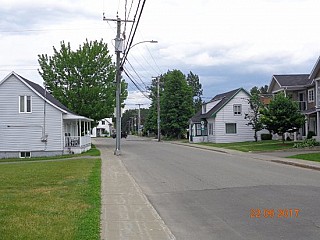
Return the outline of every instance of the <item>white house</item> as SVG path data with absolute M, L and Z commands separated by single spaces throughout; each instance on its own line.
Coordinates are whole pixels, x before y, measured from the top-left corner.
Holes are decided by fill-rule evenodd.
M 250 106 L 248 100 L 250 98 L 250 94 L 242 88 L 239 88 L 228 92 L 217 95 L 211 100 L 209 102 L 202 105 L 202 110 L 200 111 L 190 119 L 189 132 L 189 141 L 194 143 L 203 142 L 224 143 L 248 141 L 254 141 L 254 132 L 251 126 L 247 126 L 248 120 L 245 119 L 245 114 L 249 112 Z
M 92 129 L 91 133 L 91 137 L 99 137 L 110 136 L 113 129 L 113 127 L 112 118 L 105 118 L 99 121 L 97 126 L 93 128 Z
M 39 85 L 26 79 L 14 72 L 12 72 L 0 82 L 0 158 L 32 157 L 60 155 L 70 153 L 79 153 L 91 149 L 90 125 L 92 120 L 76 114 L 72 112 L 62 104 L 43 88 Z

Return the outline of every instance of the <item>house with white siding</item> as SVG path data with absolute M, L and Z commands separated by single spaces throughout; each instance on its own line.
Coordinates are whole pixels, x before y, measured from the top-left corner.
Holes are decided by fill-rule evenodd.
M 52 156 L 73 153 L 80 153 L 91 149 L 90 125 L 92 120 L 88 118 L 75 114 L 62 104 L 43 88 L 39 85 L 33 82 L 28 80 L 14 72 L 12 72 L 0 82 L 0 158 L 6 158 Z
M 217 95 L 208 102 L 203 104 L 201 110 L 190 119 L 189 132 L 189 141 L 194 143 L 203 142 L 224 143 L 248 141 L 254 141 L 254 131 L 251 126 L 248 126 L 248 120 L 245 119 L 245 114 L 249 112 L 250 108 L 248 100 L 250 98 L 250 94 L 242 88 L 239 88 L 234 90 Z
M 111 132 L 113 131 L 113 127 L 112 118 L 104 118 L 99 121 L 96 127 L 92 128 L 91 133 L 91 137 L 100 137 L 111 136 Z

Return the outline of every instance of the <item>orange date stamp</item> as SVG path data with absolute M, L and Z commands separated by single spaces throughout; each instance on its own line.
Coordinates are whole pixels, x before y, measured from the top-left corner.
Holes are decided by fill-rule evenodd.
M 261 209 L 257 208 L 259 209 L 250 209 L 250 218 L 286 218 L 284 219 L 293 218 L 297 218 L 299 217 L 300 209 Z

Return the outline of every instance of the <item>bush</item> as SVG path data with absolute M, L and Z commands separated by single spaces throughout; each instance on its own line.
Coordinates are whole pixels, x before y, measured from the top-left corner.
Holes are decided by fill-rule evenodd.
M 261 134 L 261 140 L 272 140 L 272 134 Z
M 311 138 L 312 139 L 306 139 L 302 142 L 298 142 L 293 145 L 294 148 L 301 148 L 310 147 L 308 148 L 312 147 L 320 145 L 319 144 L 316 140 Z
M 317 136 L 316 135 L 314 131 L 308 131 L 307 138 L 307 139 L 311 139 L 313 136 Z

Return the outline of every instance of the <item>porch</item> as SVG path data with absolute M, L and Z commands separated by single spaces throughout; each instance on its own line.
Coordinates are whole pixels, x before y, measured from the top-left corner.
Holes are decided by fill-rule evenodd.
M 91 121 L 93 120 L 83 117 L 76 116 L 73 118 L 69 116 L 68 118 L 64 118 L 64 153 L 68 154 L 75 153 L 73 154 L 78 154 L 87 151 L 92 148 L 91 147 L 91 138 L 90 134 L 91 130 Z

